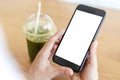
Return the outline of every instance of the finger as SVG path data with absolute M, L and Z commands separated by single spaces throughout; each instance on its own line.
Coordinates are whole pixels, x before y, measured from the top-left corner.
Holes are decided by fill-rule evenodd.
M 59 37 L 63 35 L 64 31 L 65 30 L 62 30 L 58 32 L 49 39 L 46 44 L 45 44 L 40 52 L 41 57 L 43 57 L 47 59 L 48 59 L 51 54 L 51 51 L 55 43 L 58 41 Z
M 52 50 L 51 51 L 51 56 L 50 54 L 49 59 L 53 59 L 51 58 L 53 57 L 56 50 L 58 46 L 57 44 L 54 44 L 54 46 Z
M 49 59 L 53 59 L 52 58 L 57 48 L 60 43 L 61 39 L 63 35 L 61 35 L 56 42 L 53 47 L 51 51 L 51 56 L 50 54 Z M 65 30 L 62 31 L 65 32 Z
M 96 41 L 94 41 L 91 46 L 90 49 L 90 51 L 89 60 L 88 60 L 90 65 L 95 66 L 93 67 L 97 67 L 97 61 L 96 54 L 96 50 L 98 42 Z

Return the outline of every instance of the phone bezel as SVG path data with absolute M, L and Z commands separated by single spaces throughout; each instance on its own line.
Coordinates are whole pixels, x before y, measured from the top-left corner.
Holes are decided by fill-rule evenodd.
M 96 31 L 90 44 L 88 49 L 82 62 L 80 65 L 77 65 L 71 62 L 59 57 L 58 56 L 54 54 L 53 59 L 54 62 L 60 65 L 72 68 L 74 72 L 78 72 L 81 71 L 87 58 L 89 51 L 91 43 L 95 40 L 96 37 L 102 23 L 104 18 L 105 18 L 106 12 L 103 10 L 96 8 L 95 8 L 88 6 L 80 4 L 79 4 L 75 10 L 73 14 L 67 27 L 63 35 L 59 44 L 60 44 L 69 26 L 69 24 L 70 24 L 73 17 L 76 11 L 76 10 L 80 10 L 88 13 L 94 14 L 100 16 L 102 16 L 102 19 Z M 56 54 L 56 52 L 59 47 L 60 46 L 58 46 L 55 52 Z

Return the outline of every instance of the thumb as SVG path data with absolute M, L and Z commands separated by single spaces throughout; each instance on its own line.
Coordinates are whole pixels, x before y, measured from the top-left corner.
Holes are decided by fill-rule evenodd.
M 96 54 L 96 50 L 98 42 L 96 41 L 94 41 L 91 46 L 90 51 L 90 58 L 89 56 L 90 65 L 94 65 L 92 66 L 97 67 L 97 61 Z
M 71 68 L 63 67 L 59 67 L 61 68 L 57 68 L 55 72 L 55 76 L 60 75 L 67 75 L 72 76 L 73 74 L 73 70 Z

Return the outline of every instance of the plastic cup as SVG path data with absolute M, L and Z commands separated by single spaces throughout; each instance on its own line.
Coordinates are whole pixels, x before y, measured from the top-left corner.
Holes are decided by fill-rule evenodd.
M 30 57 L 30 61 L 32 62 L 36 56 L 37 54 L 44 45 L 49 38 L 51 36 L 55 33 L 56 33 L 57 30 L 56 27 L 53 22 L 51 18 L 46 14 L 41 14 L 40 17 L 38 26 L 37 33 L 35 33 L 35 29 L 36 23 L 37 14 L 34 14 L 30 16 L 27 20 L 27 21 L 24 26 L 23 29 L 26 36 L 27 43 L 29 55 Z

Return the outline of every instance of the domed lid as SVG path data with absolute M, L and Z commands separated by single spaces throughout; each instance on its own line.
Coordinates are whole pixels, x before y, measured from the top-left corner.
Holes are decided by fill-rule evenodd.
M 38 25 L 37 31 L 35 34 L 36 22 L 37 14 L 34 14 L 32 15 L 28 18 L 26 23 L 25 24 L 23 28 L 25 33 L 26 33 L 27 38 L 30 40 L 34 38 L 34 41 L 38 41 L 40 39 L 44 39 L 44 42 L 46 40 L 57 31 L 55 26 L 51 18 L 46 14 L 41 14 L 40 17 Z

